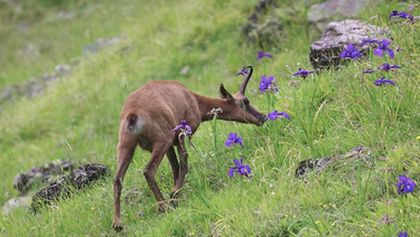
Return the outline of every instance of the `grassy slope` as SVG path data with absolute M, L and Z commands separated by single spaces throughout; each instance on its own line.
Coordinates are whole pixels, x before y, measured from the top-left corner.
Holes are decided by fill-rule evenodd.
M 390 25 L 396 44 L 404 48 L 392 62 L 404 66 L 393 78 L 397 78 L 398 88 L 387 87 L 377 88 L 371 85 L 376 76 L 368 76 L 363 83 L 360 79 L 360 71 L 367 65 L 351 65 L 338 72 L 328 71 L 302 82 L 299 88 L 287 87 L 290 74 L 301 64 L 308 69 L 307 49 L 310 42 L 302 25 L 291 25 L 288 30 L 289 36 L 281 46 L 284 50 L 272 59 L 258 63 L 254 60 L 257 49 L 243 44 L 239 27 L 245 20 L 255 1 L 194 1 L 167 2 L 160 1 L 124 1 L 117 3 L 110 1 L 85 5 L 80 1 L 69 9 L 84 9 L 88 13 L 67 22 L 41 21 L 29 29 L 25 38 L 10 28 L 4 29 L 10 34 L 0 39 L 6 53 L 1 59 L 3 66 L 0 87 L 48 70 L 58 63 L 80 60 L 80 64 L 69 78 L 33 101 L 21 100 L 7 106 L 0 116 L 0 168 L 3 178 L 0 182 L 0 204 L 16 194 L 10 186 L 15 174 L 52 159 L 73 159 L 105 163 L 114 168 L 119 111 L 126 95 L 151 79 L 175 79 L 187 84 L 189 88 L 207 95 L 216 95 L 218 84 L 223 81 L 232 91 L 239 86 L 239 79 L 232 76 L 243 64 L 254 64 L 257 74 L 249 86 L 251 100 L 260 109 L 267 112 L 274 108 L 290 112 L 293 118 L 290 122 L 282 121 L 268 123 L 261 128 L 217 121 L 217 143 L 211 147 L 213 130 L 211 123 L 203 124 L 195 136 L 194 143 L 199 151 L 190 150 L 190 170 L 178 209 L 159 215 L 155 210 L 155 202 L 142 175 L 142 170 L 150 155 L 145 152 L 137 152 L 124 182 L 123 197 L 129 196 L 128 190 L 138 189 L 143 194 L 134 197 L 130 205 L 123 201 L 123 236 L 175 236 L 230 235 L 236 236 L 259 235 L 287 235 L 311 236 L 319 234 L 345 236 L 392 236 L 403 229 L 413 233 L 420 233 L 420 209 L 417 196 L 399 197 L 394 186 L 398 176 L 406 170 L 410 177 L 420 179 L 419 144 L 414 138 L 419 135 L 419 82 L 418 55 L 420 36 L 411 26 Z M 112 217 L 112 178 L 110 177 L 93 189 L 60 203 L 57 209 L 46 211 L 36 216 L 21 211 L 0 220 L 0 236 L 70 236 L 115 234 L 110 228 Z M 300 160 L 344 152 L 359 144 L 371 147 L 375 158 L 385 155 L 386 161 L 375 160 L 370 168 L 358 161 L 349 169 L 328 170 L 319 176 L 313 175 L 306 184 L 294 179 L 294 169 Z M 124 51 L 114 48 L 86 58 L 79 57 L 83 47 L 99 37 L 107 37 L 126 33 L 128 39 L 123 45 L 129 48 Z M 33 62 L 22 62 L 13 58 L 13 53 L 26 39 L 42 42 L 52 49 Z M 268 105 L 266 96 L 252 93 L 258 86 L 258 78 L 264 74 L 275 74 L 281 90 L 275 100 L 275 106 Z M 229 179 L 226 174 L 228 167 L 232 165 L 231 159 L 243 155 L 253 169 L 254 179 Z M 387 13 L 394 8 L 405 9 L 393 3 L 372 10 L 361 17 L 368 19 L 373 15 L 380 15 L 372 23 L 385 26 Z M 224 149 L 223 142 L 229 131 L 239 132 L 245 140 L 245 148 Z M 171 183 L 169 166 L 165 160 L 157 173 L 159 183 L 165 194 L 169 193 Z M 387 214 L 395 221 L 389 225 L 380 225 L 379 220 Z M 178 73 L 185 64 L 192 68 L 188 75 L 182 76 Z M 46 15 L 53 15 L 57 9 L 45 10 Z M 374 65 L 381 64 L 384 60 L 373 58 Z

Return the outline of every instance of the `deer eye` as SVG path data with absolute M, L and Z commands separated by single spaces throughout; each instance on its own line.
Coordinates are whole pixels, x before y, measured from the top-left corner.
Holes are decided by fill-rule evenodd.
M 242 100 L 242 104 L 245 106 L 249 106 L 250 103 L 248 99 L 246 98 Z

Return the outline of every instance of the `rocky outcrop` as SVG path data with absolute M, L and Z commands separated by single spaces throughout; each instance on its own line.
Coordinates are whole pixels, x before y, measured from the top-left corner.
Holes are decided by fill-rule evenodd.
M 87 54 L 97 53 L 103 49 L 106 48 L 116 45 L 117 45 L 126 40 L 127 40 L 127 36 L 126 35 L 122 35 L 120 36 L 116 36 L 108 38 L 101 38 L 97 39 L 94 43 L 87 45 L 84 48 L 84 52 L 85 56 Z
M 63 175 L 66 172 L 70 172 L 74 167 L 73 163 L 67 160 L 58 161 L 52 162 L 43 166 L 38 167 L 34 167 L 26 173 L 20 173 L 14 178 L 13 187 L 18 191 L 21 196 L 26 194 L 31 188 L 33 184 L 40 183 L 50 183 L 59 176 Z
M 305 178 L 309 173 L 314 171 L 318 173 L 334 163 L 341 161 L 357 160 L 368 161 L 370 158 L 371 150 L 363 146 L 357 146 L 348 152 L 344 154 L 339 154 L 334 156 L 326 157 L 315 159 L 310 159 L 302 161 L 298 164 L 298 166 L 295 171 L 295 176 L 301 179 Z
M 41 94 L 51 85 L 57 81 L 65 77 L 70 74 L 72 69 L 70 65 L 64 64 L 58 64 L 55 68 L 51 73 L 46 73 L 40 77 L 30 80 L 24 84 L 18 85 L 11 85 L 6 87 L 0 91 L 0 104 L 7 102 L 19 97 L 23 97 L 32 98 L 37 96 Z
M 33 196 L 31 206 L 32 210 L 36 212 L 37 211 L 44 206 L 49 205 L 61 199 L 69 198 L 75 191 L 83 189 L 87 187 L 109 173 L 109 169 L 105 165 L 99 164 L 89 164 L 78 167 L 71 172 L 70 175 L 60 177 L 60 178 L 39 191 Z
M 50 205 L 59 200 L 71 197 L 76 191 L 85 189 L 109 173 L 109 169 L 105 165 L 93 163 L 80 166 L 78 168 L 74 168 L 74 163 L 67 160 L 62 160 L 49 163 L 45 165 L 37 167 L 34 167 L 27 172 L 16 175 L 13 184 L 14 188 L 18 190 L 19 194 L 19 197 L 13 198 L 5 203 L 2 211 L 3 215 L 9 215 L 14 209 L 23 208 L 27 209 L 31 208 L 35 212 L 44 206 Z M 40 186 L 43 182 L 49 185 L 37 191 L 32 197 L 30 190 L 34 187 Z
M 340 22 L 333 22 L 329 23 L 321 39 L 311 44 L 309 57 L 313 68 L 318 69 L 330 68 L 330 67 L 339 65 L 343 61 L 339 56 L 343 49 L 348 44 L 352 44 L 360 48 L 362 52 L 366 55 L 370 46 L 367 44 L 363 45 L 363 40 L 370 38 L 383 39 L 388 35 L 388 30 L 357 20 L 345 20 Z
M 244 35 L 248 42 L 254 43 L 258 43 L 262 47 L 267 44 L 272 44 L 278 37 L 282 30 L 283 26 L 281 22 L 269 13 L 270 10 L 278 7 L 274 0 L 260 0 L 249 17 L 247 23 L 242 27 L 242 31 Z
M 21 97 L 32 98 L 42 94 L 45 90 L 56 82 L 67 77 L 78 64 L 80 60 L 78 60 L 69 65 L 67 64 L 58 64 L 52 72 L 46 73 L 39 77 L 30 80 L 25 83 L 21 84 L 9 85 L 4 88 L 0 88 L 0 105 Z M 85 46 L 83 49 L 85 56 L 97 53 L 104 49 L 119 45 L 128 39 L 126 35 L 120 35 L 107 38 L 99 38 L 94 42 Z M 29 43 L 17 52 L 18 57 L 24 58 L 37 57 L 39 52 L 38 46 L 32 43 Z M 119 48 L 120 53 L 127 50 L 128 46 Z

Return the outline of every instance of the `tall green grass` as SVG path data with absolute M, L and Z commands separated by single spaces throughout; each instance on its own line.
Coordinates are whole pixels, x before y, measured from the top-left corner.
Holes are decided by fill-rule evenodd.
M 418 53 L 420 36 L 414 25 L 388 24 L 387 14 L 394 9 L 404 10 L 408 5 L 392 2 L 387 2 L 361 15 L 362 19 L 381 26 L 389 26 L 394 40 L 393 44 L 403 48 L 391 62 L 403 66 L 393 77 L 398 87 L 374 87 L 373 82 L 378 75 L 362 76 L 362 70 L 383 63 L 384 59 L 373 57 L 372 61 L 350 64 L 337 71 L 326 71 L 301 81 L 298 87 L 288 87 L 289 76 L 299 67 L 309 68 L 308 51 L 310 41 L 303 18 L 306 10 L 301 11 L 285 30 L 289 37 L 271 50 L 275 57 L 256 62 L 255 55 L 259 48 L 245 43 L 240 29 L 256 1 L 125 1 L 80 2 L 49 7 L 41 6 L 42 16 L 24 33 L 15 30 L 12 24 L 1 28 L 7 35 L 0 38 L 2 54 L 0 61 L 2 68 L 0 88 L 15 83 L 22 83 L 30 77 L 51 69 L 58 63 L 78 62 L 70 76 L 33 100 L 22 98 L 6 105 L 0 115 L 0 168 L 3 178 L 0 182 L 0 204 L 17 195 L 12 186 L 13 177 L 18 173 L 55 159 L 72 159 L 84 162 L 98 162 L 106 164 L 114 171 L 120 109 L 126 96 L 146 82 L 155 79 L 178 80 L 199 94 L 217 96 L 221 81 L 231 93 L 239 88 L 240 78 L 233 75 L 244 65 L 253 64 L 256 73 L 247 90 L 252 104 L 267 113 L 274 109 L 289 112 L 293 119 L 268 122 L 262 127 L 217 121 L 202 124 L 192 140 L 197 150 L 189 149 L 190 170 L 177 208 L 161 215 L 156 212 L 156 203 L 143 177 L 143 168 L 151 155 L 138 149 L 124 181 L 122 209 L 123 233 L 117 234 L 111 229 L 113 193 L 111 175 L 92 188 L 36 215 L 22 209 L 0 219 L 0 236 L 209 236 L 396 236 L 399 231 L 407 230 L 412 237 L 420 231 L 420 216 L 418 192 L 403 196 L 397 194 L 395 184 L 399 176 L 405 172 L 418 182 L 420 173 L 419 156 L 419 101 L 418 94 L 419 84 Z M 296 179 L 294 174 L 297 164 L 305 159 L 345 153 L 360 144 L 373 150 L 369 162 L 357 161 L 324 170 L 319 174 L 311 174 L 306 182 Z M 83 47 L 99 38 L 126 34 L 128 39 L 117 46 L 83 57 Z M 29 41 L 45 44 L 48 49 L 35 59 L 21 60 L 14 56 L 16 50 Z M 227 173 L 233 159 L 243 156 L 252 169 L 253 178 L 228 178 Z M 257 92 L 259 79 L 263 74 L 276 76 L 280 91 L 269 99 Z M 171 189 L 172 177 L 169 165 L 164 160 L 157 173 L 158 183 L 167 199 Z M 85 12 L 66 22 L 42 20 L 62 9 Z M 244 148 L 225 148 L 223 144 L 229 132 L 238 132 L 244 139 Z M 393 220 L 391 224 L 380 224 L 386 214 Z M 192 69 L 184 76 L 179 73 L 185 65 Z M 293 1 L 287 1 L 280 6 L 285 7 Z

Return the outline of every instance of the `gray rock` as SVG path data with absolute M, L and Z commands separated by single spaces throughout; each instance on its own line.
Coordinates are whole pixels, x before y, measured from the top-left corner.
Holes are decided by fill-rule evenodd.
M 8 86 L 1 91 L 0 92 L 0 104 L 4 102 L 9 101 L 13 98 L 13 94 L 15 90 L 14 91 L 14 87 L 10 86 Z
M 71 66 L 66 64 L 60 64 L 56 65 L 56 66 L 54 70 L 56 74 L 60 76 L 69 74 L 71 71 Z
M 55 20 L 69 20 L 73 19 L 76 15 L 76 13 L 75 12 L 67 11 L 59 11 L 55 16 Z
M 316 25 L 319 30 L 322 31 L 324 30 L 328 22 L 332 20 L 340 20 L 348 18 L 356 17 L 364 7 L 368 6 L 372 6 L 373 4 L 377 4 L 380 0 L 330 0 L 325 2 L 317 4 L 312 5 L 309 10 L 307 17 L 308 21 Z
M 298 164 L 298 166 L 295 171 L 295 177 L 300 179 L 304 179 L 310 172 L 314 171 L 318 173 L 325 169 L 333 163 L 342 160 L 350 160 L 352 159 L 357 160 L 361 160 L 365 161 L 370 159 L 371 150 L 369 148 L 362 146 L 357 146 L 348 152 L 344 154 L 339 154 L 334 156 L 326 157 L 315 159 L 310 159 L 302 161 Z
M 187 64 L 187 66 L 185 66 L 181 69 L 179 73 L 182 75 L 184 75 L 188 74 L 189 70 L 190 72 L 190 68 Z
M 39 57 L 40 55 L 40 46 L 34 43 L 30 42 L 28 43 L 27 43 L 16 52 L 18 58 L 22 60 L 33 60 Z
M 121 36 L 116 36 L 108 38 L 100 38 L 93 43 L 85 46 L 84 49 L 84 53 L 85 55 L 89 54 L 96 53 L 103 49 L 111 46 L 116 45 L 127 39 L 127 36 L 123 35 Z
M 32 98 L 36 96 L 41 94 L 45 89 L 46 86 L 42 81 L 38 80 L 31 80 L 26 83 L 23 89 L 23 94 L 27 97 Z
M 25 209 L 29 208 L 31 199 L 31 197 L 27 196 L 22 196 L 24 197 L 13 198 L 7 201 L 4 205 L 2 209 L 2 213 L 4 216 L 8 215 L 14 210 L 20 208 L 25 208 Z
M 333 22 L 329 23 L 321 39 L 311 44 L 310 49 L 310 60 L 314 69 L 323 69 L 338 65 L 345 60 L 340 59 L 339 55 L 344 48 L 344 46 L 350 43 L 360 48 L 362 52 L 366 55 L 370 46 L 366 45 L 362 46 L 362 40 L 369 38 L 374 38 L 380 40 L 385 38 L 389 34 L 388 30 L 357 20 L 346 20 L 339 22 Z
M 41 94 L 50 86 L 60 79 L 64 78 L 70 74 L 72 70 L 72 67 L 66 64 L 58 64 L 51 73 L 45 73 L 41 76 L 35 79 L 29 80 L 25 84 L 8 86 L 1 90 L 0 91 L 0 104 L 10 101 L 15 97 L 24 96 L 30 98 L 36 97 Z

